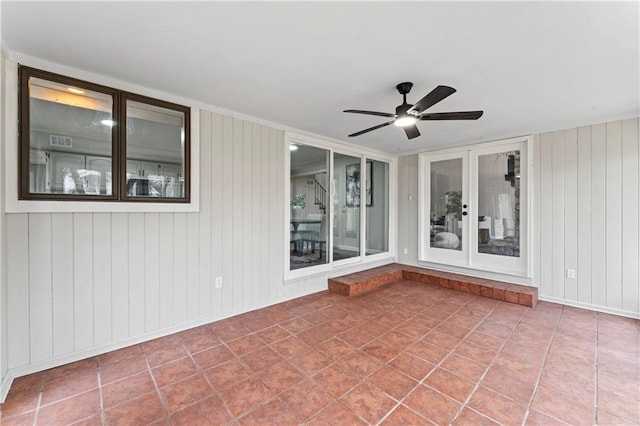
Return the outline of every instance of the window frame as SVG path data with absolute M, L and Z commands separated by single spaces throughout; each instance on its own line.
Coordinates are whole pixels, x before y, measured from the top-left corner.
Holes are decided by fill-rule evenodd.
M 397 158 L 373 152 L 304 135 L 286 132 L 284 140 L 284 160 L 285 172 L 284 193 L 285 210 L 283 226 L 284 234 L 284 273 L 285 283 L 291 283 L 310 278 L 361 265 L 377 265 L 387 263 L 396 259 L 396 229 L 397 195 L 396 189 L 397 175 Z M 327 247 L 329 261 L 323 264 L 297 269 L 290 269 L 289 249 L 290 221 L 290 209 L 289 204 L 291 196 L 290 177 L 291 170 L 289 145 L 293 142 L 328 150 L 330 155 L 329 162 L 329 175 L 333 178 L 334 161 L 334 154 L 341 154 L 359 158 L 362 171 L 366 166 L 366 162 L 372 160 L 384 162 L 389 165 L 389 180 L 388 184 L 389 198 L 388 247 L 387 251 L 366 256 L 366 206 L 360 209 L 360 255 L 335 261 L 333 257 L 333 214 L 328 213 L 327 227 L 329 231 Z M 334 191 L 338 191 L 331 178 L 329 199 L 333 197 Z
M 191 107 L 126 91 L 80 79 L 18 64 L 18 201 L 76 202 L 144 203 L 191 204 Z M 116 124 L 112 128 L 111 139 L 112 195 L 33 193 L 29 191 L 29 168 L 31 144 L 30 137 L 30 104 L 31 96 L 29 88 L 29 81 L 31 77 L 102 93 L 112 97 L 112 116 Z M 167 197 L 128 196 L 126 192 L 126 136 L 127 132 L 126 119 L 126 100 L 131 100 L 177 111 L 184 114 L 184 148 L 183 156 L 184 178 L 184 196 L 179 198 Z

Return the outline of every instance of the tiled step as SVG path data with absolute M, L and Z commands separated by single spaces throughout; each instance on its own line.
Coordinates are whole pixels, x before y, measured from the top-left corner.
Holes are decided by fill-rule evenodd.
M 486 279 L 410 266 L 397 264 L 391 264 L 339 277 L 329 278 L 328 285 L 330 291 L 341 295 L 350 296 L 361 294 L 387 284 L 403 279 L 429 284 L 517 304 L 530 307 L 536 306 L 538 292 L 537 288 L 528 286 Z

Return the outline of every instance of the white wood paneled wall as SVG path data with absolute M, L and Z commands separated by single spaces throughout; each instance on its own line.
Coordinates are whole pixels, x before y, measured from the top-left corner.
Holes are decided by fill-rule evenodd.
M 400 263 L 417 265 L 418 261 L 418 246 L 419 242 L 418 233 L 418 205 L 419 201 L 418 192 L 418 155 L 412 155 L 399 158 L 398 185 L 398 260 Z M 403 252 L 406 248 L 407 253 Z
M 638 317 L 640 316 L 640 211 L 639 194 L 640 189 L 639 118 L 541 134 L 534 142 L 534 158 L 539 158 L 539 163 L 534 165 L 534 187 L 539 187 L 537 220 L 532 226 L 539 239 L 539 263 L 536 270 L 541 298 Z M 566 278 L 567 269 L 576 270 L 576 279 Z
M 19 375 L 213 320 L 326 288 L 326 277 L 316 277 L 290 285 L 283 285 L 283 242 L 282 218 L 284 211 L 284 135 L 281 131 L 244 121 L 203 111 L 201 115 L 200 213 L 55 213 L 7 214 L 8 271 L 8 367 Z M 223 288 L 214 289 L 215 277 L 223 277 Z

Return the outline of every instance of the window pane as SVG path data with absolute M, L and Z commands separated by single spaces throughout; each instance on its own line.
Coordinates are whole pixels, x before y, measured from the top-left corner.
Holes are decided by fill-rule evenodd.
M 478 252 L 496 255 L 520 257 L 520 150 L 478 156 L 478 214 Z
M 29 193 L 108 195 L 112 195 L 112 153 L 113 101 L 111 95 L 58 83 L 38 78 L 32 77 L 29 80 Z
M 336 190 L 333 202 L 334 210 L 333 233 L 333 259 L 338 260 L 360 256 L 360 211 L 361 177 L 361 158 L 335 153 L 334 158 L 334 170 L 333 177 Z
M 144 197 L 184 198 L 185 194 L 185 124 L 186 118 L 184 112 L 136 101 L 126 100 L 126 184 L 127 196 Z
M 430 180 L 431 184 L 430 193 L 431 204 L 430 209 L 431 224 L 430 231 L 430 247 L 452 250 L 462 250 L 462 163 L 462 158 L 460 158 L 430 162 Z
M 329 159 L 329 151 L 327 150 L 297 143 L 291 145 L 290 158 L 290 204 L 291 208 L 290 239 L 290 266 L 291 270 L 328 263 L 327 249 L 328 235 L 328 224 L 327 213 L 330 208 L 328 199 L 329 191 L 328 181 Z
M 389 241 L 389 163 L 373 160 L 367 160 L 366 177 L 366 191 L 363 196 L 363 203 L 366 203 L 366 255 L 376 254 L 388 251 Z

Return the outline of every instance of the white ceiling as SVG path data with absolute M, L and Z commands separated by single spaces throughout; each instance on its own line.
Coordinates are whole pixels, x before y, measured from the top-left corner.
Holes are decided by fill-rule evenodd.
M 640 15 L 638 2 L 331 2 L 214 2 L 1 2 L 3 44 L 12 57 L 29 56 L 144 86 L 289 127 L 391 153 L 397 154 L 567 128 L 640 115 Z M 348 108 L 392 112 L 402 101 L 394 86 L 403 80 L 415 83 L 407 99 L 413 104 L 440 83 L 459 90 L 428 111 L 485 110 L 479 121 L 420 122 L 421 137 L 408 141 L 401 129 L 391 126 L 352 139 L 346 135 L 383 122 L 385 118 L 341 113 Z

